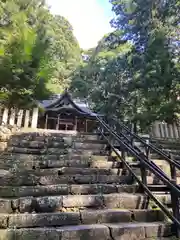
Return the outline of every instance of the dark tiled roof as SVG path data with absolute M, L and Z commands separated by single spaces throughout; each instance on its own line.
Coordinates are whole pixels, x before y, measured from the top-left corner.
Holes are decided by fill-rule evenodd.
M 72 99 L 71 95 L 66 91 L 62 94 L 57 94 L 52 96 L 49 100 L 45 100 L 40 102 L 40 106 L 46 110 L 44 111 L 55 111 L 61 108 L 62 104 L 63 105 L 67 106 L 65 105 L 71 104 L 73 108 L 74 108 L 80 113 L 83 115 L 87 115 L 93 117 L 97 116 L 96 115 L 96 113 L 92 112 L 89 107 L 88 103 L 79 99 Z

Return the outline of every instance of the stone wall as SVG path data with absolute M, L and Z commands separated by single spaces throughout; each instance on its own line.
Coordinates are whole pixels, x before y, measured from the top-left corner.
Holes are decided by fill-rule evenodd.
M 19 130 L 15 127 L 9 126 L 5 126 L 1 125 L 0 128 L 0 153 L 4 152 L 6 150 L 8 143 L 8 142 L 12 135 L 13 134 Z

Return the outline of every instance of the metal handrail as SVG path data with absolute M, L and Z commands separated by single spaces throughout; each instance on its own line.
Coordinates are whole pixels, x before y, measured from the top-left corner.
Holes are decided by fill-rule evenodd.
M 160 176 L 165 176 L 163 177 L 169 180 L 169 178 L 157 165 L 144 155 L 143 157 L 147 164 L 149 164 L 150 162 L 151 166 L 152 166 L 162 175 Z M 121 132 L 119 132 L 119 135 L 116 132 L 113 132 L 113 133 L 118 139 L 119 140 L 121 141 L 122 140 L 119 136 L 120 135 L 122 136 L 127 140 L 128 140 L 129 143 L 130 141 L 127 136 L 126 136 Z M 142 154 L 141 150 L 136 146 L 134 146 L 133 148 L 134 152 L 135 150 L 139 151 L 135 153 L 137 154 Z M 176 164 L 173 163 L 175 162 L 171 160 L 171 164 L 173 164 L 176 166 L 177 164 L 178 166 L 178 163 L 174 163 Z M 179 190 L 180 188 L 180 186 L 176 184 L 176 186 Z M 104 122 L 104 125 L 105 123 L 107 128 L 109 126 Z
M 113 131 L 110 128 L 107 124 L 98 117 L 97 118 L 102 125 L 116 138 L 116 140 L 120 141 L 121 145 L 124 147 L 143 164 L 151 171 L 156 175 L 160 178 L 159 179 L 166 183 L 170 188 L 174 188 L 180 196 L 180 187 L 176 184 L 171 182 L 168 176 L 159 168 L 153 163 L 149 161 L 149 160 L 144 154 L 143 159 L 140 155 L 139 157 L 139 153 L 135 151 L 135 149 L 129 146 L 129 145 L 122 141 L 122 139 Z
M 134 156 L 148 169 L 156 176 L 158 176 L 160 180 L 166 184 L 179 198 L 180 196 L 180 189 L 178 185 L 172 182 L 164 172 L 153 163 L 149 161 L 148 160 L 145 155 L 139 155 L 139 153 L 131 146 L 125 142 L 123 142 L 121 138 L 102 120 L 97 116 L 96 117 L 97 119 L 100 124 L 107 130 L 109 134 L 113 136 L 120 144 L 122 146 L 130 153 Z M 116 149 L 102 131 L 100 131 L 101 133 L 113 150 L 122 161 L 126 167 L 139 184 L 143 187 L 144 190 L 147 194 L 170 219 L 175 223 L 179 230 L 180 228 L 180 222 L 176 217 L 172 215 L 168 209 L 154 196 L 148 188 L 138 177 L 133 171 L 126 160 L 126 159 L 121 156 L 120 155 Z
M 150 143 L 147 143 L 144 139 L 140 137 L 135 133 L 133 132 L 128 128 L 121 122 L 117 121 L 118 120 L 113 119 L 117 124 L 125 130 L 132 136 L 140 142 L 144 144 L 144 146 L 147 146 L 148 147 L 156 153 L 163 157 L 168 163 L 173 164 L 176 168 L 180 170 L 180 164 L 176 161 L 174 161 L 171 159 L 169 157 L 165 152 L 157 148 L 157 147 Z
M 111 145 L 111 146 L 113 150 L 122 161 L 125 165 L 126 167 L 136 180 L 143 188 L 148 195 L 158 206 L 171 220 L 177 224 L 180 229 L 180 221 L 174 217 L 166 207 L 152 194 L 148 187 L 144 184 L 143 183 L 136 175 L 131 168 L 125 159 L 120 156 L 120 155 L 114 146 L 112 146 L 107 137 L 102 133 L 103 137 L 107 140 L 108 144 Z

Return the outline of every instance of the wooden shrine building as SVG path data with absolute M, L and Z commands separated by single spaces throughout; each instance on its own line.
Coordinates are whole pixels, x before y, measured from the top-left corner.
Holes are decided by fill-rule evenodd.
M 69 92 L 66 90 L 62 95 L 58 95 L 58 97 L 52 101 L 43 101 L 41 104 L 44 109 L 44 114 L 40 117 L 39 122 L 39 127 L 47 129 L 64 130 L 69 131 L 67 130 L 82 132 L 92 132 L 95 130 L 97 123 L 96 118 L 96 114 L 91 111 L 86 103 L 82 102 L 78 100 L 73 100 Z

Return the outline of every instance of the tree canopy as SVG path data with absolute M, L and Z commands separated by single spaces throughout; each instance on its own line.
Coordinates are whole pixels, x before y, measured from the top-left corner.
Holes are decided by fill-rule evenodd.
M 139 122 L 142 127 L 146 127 L 156 120 L 164 120 L 170 122 L 176 120 L 180 109 L 180 104 L 179 100 L 180 92 L 180 82 L 179 49 L 180 51 L 179 33 L 180 1 L 176 0 L 169 0 L 165 1 L 161 0 L 117 0 L 110 0 L 114 12 L 116 16 L 111 23 L 115 30 L 111 33 L 105 36 L 99 43 L 97 47 L 89 52 L 89 56 L 79 68 L 73 77 L 72 84 L 72 88 L 75 94 L 82 96 L 83 94 L 88 97 L 95 109 L 104 112 L 109 115 L 136 122 Z
M 74 36 L 72 27 L 66 19 L 60 16 L 55 16 L 51 14 L 43 0 L 4 0 L 0 2 L 0 86 L 0 94 L 1 102 L 12 105 L 26 105 L 34 99 L 35 100 L 44 99 L 52 93 L 62 91 L 69 83 L 69 76 L 79 63 L 81 58 L 81 52 L 77 41 Z

